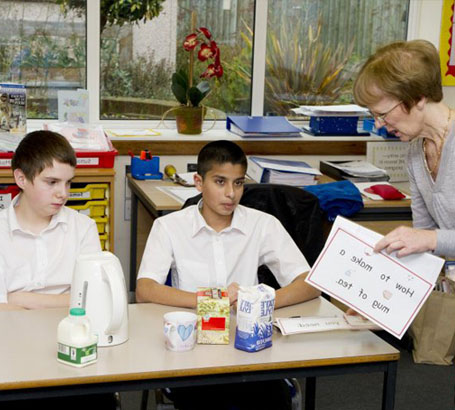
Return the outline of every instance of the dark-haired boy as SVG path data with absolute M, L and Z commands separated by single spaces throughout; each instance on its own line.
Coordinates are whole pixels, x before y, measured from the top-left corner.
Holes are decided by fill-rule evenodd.
M 76 157 L 73 149 L 67 140 L 59 134 L 49 131 L 36 131 L 28 134 L 20 143 L 12 159 L 12 165 L 15 181 L 21 191 L 8 208 L 0 212 L 0 309 L 30 309 L 65 306 L 69 306 L 69 293 L 75 261 L 79 254 L 100 251 L 101 247 L 95 222 L 88 217 L 64 206 L 68 197 L 71 180 L 73 179 L 76 165 Z
M 204 147 L 198 155 L 198 171 L 194 178 L 195 185 L 202 194 L 202 199 L 198 204 L 159 218 L 154 222 L 145 249 L 138 276 L 136 296 L 138 302 L 152 302 L 175 306 L 195 308 L 197 303 L 196 292 L 198 286 L 227 287 L 231 305 L 237 300 L 238 287 L 257 284 L 257 268 L 263 264 L 268 265 L 281 287 L 276 293 L 276 308 L 294 304 L 319 296 L 319 292 L 304 281 L 309 268 L 307 261 L 287 232 L 276 218 L 260 211 L 239 205 L 243 190 L 247 165 L 245 154 L 235 143 L 228 141 L 214 141 Z M 171 268 L 173 287 L 163 285 Z
M 214 141 L 203 147 L 198 156 L 198 168 L 194 180 L 196 187 L 202 194 L 202 199 L 198 204 L 159 218 L 154 222 L 145 249 L 138 276 L 136 298 L 138 302 L 152 302 L 175 306 L 195 308 L 197 304 L 196 290 L 198 286 L 227 287 L 231 305 L 236 302 L 239 286 L 257 285 L 257 268 L 263 264 L 268 265 L 281 287 L 276 293 L 275 307 L 281 307 L 298 303 L 319 296 L 320 292 L 308 285 L 304 280 L 309 267 L 306 260 L 288 233 L 276 218 L 260 211 L 239 205 L 243 192 L 247 163 L 244 152 L 235 143 L 228 141 Z M 225 386 L 213 386 L 172 389 L 171 396 L 176 408 L 188 410 L 213 408 L 224 409 L 252 410 L 259 409 L 290 409 L 290 391 L 284 380 L 242 383 Z M 171 267 L 173 287 L 163 285 Z

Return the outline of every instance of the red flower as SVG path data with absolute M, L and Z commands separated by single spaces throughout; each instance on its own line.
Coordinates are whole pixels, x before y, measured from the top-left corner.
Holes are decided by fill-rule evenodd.
M 190 51 L 194 49 L 197 45 L 199 42 L 197 39 L 197 34 L 193 33 L 193 34 L 188 35 L 185 39 L 183 46 L 186 51 Z
M 208 45 L 205 43 L 203 43 L 198 53 L 198 58 L 201 62 L 205 61 L 210 58 L 213 58 L 215 54 L 213 49 Z
M 211 39 L 212 36 L 210 32 L 207 28 L 203 27 L 201 27 L 197 30 L 200 32 L 204 34 L 204 35 L 207 39 Z
M 223 66 L 222 68 L 221 64 L 217 64 L 219 65 L 215 65 L 215 70 L 214 68 L 215 74 L 215 76 L 219 78 L 222 77 L 223 73 Z
M 215 57 L 220 55 L 220 51 L 218 47 L 216 42 L 212 40 L 210 43 L 210 47 L 212 50 Z
M 216 75 L 216 68 L 215 64 L 210 64 L 207 68 L 201 75 L 200 77 L 203 78 L 211 78 Z

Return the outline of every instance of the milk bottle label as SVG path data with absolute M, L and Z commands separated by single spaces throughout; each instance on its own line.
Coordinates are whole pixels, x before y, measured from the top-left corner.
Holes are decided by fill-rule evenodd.
M 80 347 L 76 347 L 67 345 L 62 343 L 58 343 L 58 360 L 62 361 L 68 364 L 77 365 L 84 365 L 96 360 L 97 358 L 97 343 L 88 346 Z

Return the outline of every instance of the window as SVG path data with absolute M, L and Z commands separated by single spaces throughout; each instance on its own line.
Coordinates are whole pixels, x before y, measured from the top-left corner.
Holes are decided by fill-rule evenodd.
M 241 35 L 253 26 L 254 0 L 166 0 L 159 16 L 144 23 L 131 22 L 122 26 L 101 27 L 101 119 L 160 119 L 166 111 L 178 103 L 171 91 L 171 75 L 178 69 L 188 69 L 188 52 L 184 51 L 182 45 L 186 36 L 191 33 L 191 18 L 194 11 L 197 27 L 207 27 L 211 32 L 220 49 L 224 72 L 220 80 L 210 79 L 212 91 L 202 104 L 216 109 L 217 119 L 225 118 L 225 113 L 234 113 L 249 114 L 251 102 L 250 83 L 252 60 L 252 51 L 246 47 Z M 196 61 L 194 78 L 203 73 L 207 65 Z M 240 69 L 247 73 L 247 77 L 239 75 Z M 165 117 L 172 118 L 172 111 Z
M 406 39 L 409 2 L 401 0 L 345 0 L 341 1 L 333 0 L 276 0 L 269 2 L 267 32 L 266 67 L 264 90 L 264 113 L 290 115 L 289 109 L 301 105 L 343 103 L 350 103 L 353 99 L 351 90 L 356 73 L 363 63 L 378 47 L 393 41 Z
M 203 103 L 216 109 L 216 118 L 223 119 L 230 114 L 289 114 L 289 108 L 303 104 L 352 102 L 352 81 L 361 63 L 380 45 L 406 37 L 410 2 L 405 0 L 132 0 L 22 0 L 10 1 L 0 0 L 0 81 L 27 84 L 28 118 L 57 118 L 57 91 L 89 87 L 91 120 L 160 120 L 165 112 L 177 104 L 170 87 L 171 74 L 177 69 L 187 66 L 187 57 L 182 46 L 184 38 L 191 32 L 191 13 L 196 12 L 196 27 L 204 26 L 210 29 L 220 49 L 224 74 Z M 143 6 L 149 3 L 160 3 L 157 16 L 145 21 Z M 200 66 L 195 72 L 199 74 L 205 69 Z M 166 118 L 173 118 L 171 111 Z
M 65 15 L 56 1 L 0 1 L 0 82 L 12 82 L 25 84 L 27 88 L 27 110 L 28 118 L 57 118 L 57 90 L 72 90 L 86 87 L 86 40 L 85 1 L 78 1 L 79 7 L 77 11 L 70 11 Z

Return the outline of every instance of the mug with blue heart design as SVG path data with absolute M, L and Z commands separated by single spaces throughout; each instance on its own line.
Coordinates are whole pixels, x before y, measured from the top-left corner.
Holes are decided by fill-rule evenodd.
M 173 351 L 185 351 L 193 349 L 196 341 L 197 323 L 197 315 L 191 312 L 178 311 L 174 312 L 170 312 L 165 314 L 163 318 L 164 322 L 164 335 L 166 348 Z

